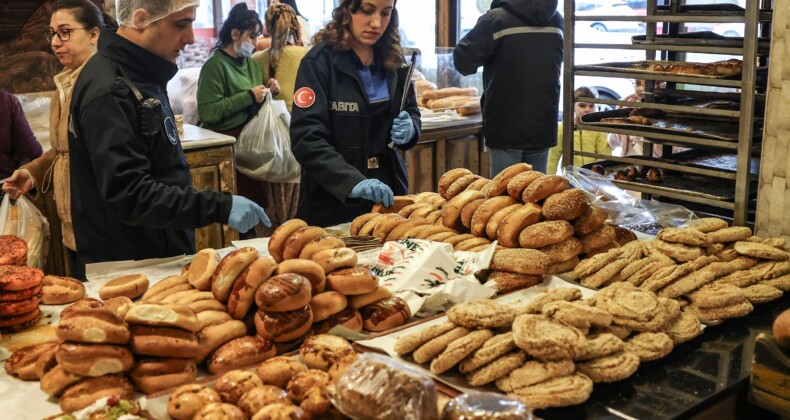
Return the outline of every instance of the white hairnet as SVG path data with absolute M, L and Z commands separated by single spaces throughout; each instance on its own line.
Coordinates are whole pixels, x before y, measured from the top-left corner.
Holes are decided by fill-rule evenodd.
M 132 27 L 137 29 L 141 29 L 159 20 L 188 7 L 199 6 L 200 0 L 116 0 L 116 18 L 120 26 Z M 145 9 L 149 15 L 149 19 L 141 25 L 135 26 L 133 19 L 134 11 L 138 9 Z

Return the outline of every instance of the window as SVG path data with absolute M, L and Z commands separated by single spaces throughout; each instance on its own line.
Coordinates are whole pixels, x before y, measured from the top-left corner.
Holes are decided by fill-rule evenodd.
M 432 51 L 436 45 L 436 3 L 433 1 L 417 0 L 399 0 L 396 6 L 399 14 L 400 33 L 403 46 L 409 48 L 418 48 L 423 51 Z

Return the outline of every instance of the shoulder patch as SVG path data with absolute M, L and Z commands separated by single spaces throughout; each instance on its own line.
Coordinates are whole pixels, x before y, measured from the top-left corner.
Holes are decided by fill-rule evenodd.
M 294 104 L 302 108 L 309 108 L 314 104 L 316 99 L 314 91 L 308 87 L 302 87 L 297 90 L 294 94 Z

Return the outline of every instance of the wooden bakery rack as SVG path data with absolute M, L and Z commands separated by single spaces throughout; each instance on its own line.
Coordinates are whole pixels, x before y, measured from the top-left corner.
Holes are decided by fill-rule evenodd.
M 757 178 L 759 159 L 753 159 L 753 155 L 759 156 L 762 141 L 762 123 L 765 107 L 765 82 L 758 77 L 758 67 L 767 66 L 772 8 L 772 0 L 746 0 L 744 9 L 730 5 L 686 5 L 680 0 L 664 0 L 659 7 L 658 0 L 647 0 L 647 16 L 575 16 L 575 0 L 567 0 L 565 4 L 563 92 L 563 127 L 573 127 L 574 110 L 574 76 L 585 76 L 640 79 L 646 80 L 646 97 L 641 103 L 583 97 L 579 101 L 606 105 L 657 109 L 667 112 L 678 112 L 699 118 L 717 118 L 737 122 L 737 138 L 727 140 L 695 135 L 684 132 L 658 132 L 634 125 L 615 127 L 580 122 L 577 129 L 630 135 L 646 138 L 643 156 L 618 157 L 573 150 L 573 130 L 563 131 L 563 162 L 572 162 L 575 155 L 594 158 L 613 163 L 648 166 L 702 180 L 690 188 L 667 188 L 656 184 L 613 181 L 622 188 L 650 195 L 657 199 L 679 202 L 690 207 L 713 208 L 716 215 L 731 214 L 735 225 L 746 225 L 749 221 L 749 210 L 757 189 L 751 185 Z M 661 60 L 684 61 L 685 53 L 725 54 L 743 57 L 742 75 L 725 78 L 645 72 L 626 66 L 619 68 L 603 65 L 574 65 L 574 48 L 595 49 L 644 50 L 646 61 Z M 575 23 L 587 21 L 632 21 L 645 23 L 646 33 L 641 41 L 628 44 L 605 44 L 577 42 L 574 32 Z M 713 35 L 712 39 L 696 39 L 680 32 L 685 22 L 720 23 L 744 23 L 743 39 Z M 672 145 L 697 150 L 715 151 L 727 155 L 738 164 L 734 167 L 689 165 L 672 158 Z M 680 98 L 733 101 L 739 104 L 739 109 L 702 108 L 676 99 Z M 734 185 L 726 197 L 706 194 L 707 185 L 718 184 Z M 689 89 L 690 85 L 730 88 L 731 92 L 711 92 Z M 663 159 L 652 158 L 652 143 L 661 144 Z M 667 81 L 667 88 L 655 88 L 655 82 Z M 663 25 L 663 35 L 656 35 L 657 25 Z

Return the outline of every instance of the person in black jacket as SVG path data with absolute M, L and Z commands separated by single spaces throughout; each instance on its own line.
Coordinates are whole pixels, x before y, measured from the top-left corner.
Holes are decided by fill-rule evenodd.
M 545 172 L 550 148 L 557 144 L 556 138 L 560 89 L 559 79 L 563 56 L 563 18 L 556 10 L 558 0 L 495 0 L 487 13 L 481 16 L 474 28 L 456 45 L 454 52 L 455 68 L 463 75 L 473 74 L 483 65 L 484 93 L 482 100 L 483 126 L 486 146 L 489 147 L 492 178 L 503 169 L 518 162 L 531 164 L 534 170 Z
M 302 174 L 297 216 L 312 225 L 327 226 L 349 221 L 358 215 L 369 211 L 374 203 L 393 204 L 393 195 L 407 194 L 408 180 L 404 164 L 394 147 L 407 151 L 417 143 L 420 131 L 420 116 L 413 89 L 409 89 L 405 110 L 400 110 L 404 84 L 403 58 L 399 44 L 398 17 L 394 0 L 344 0 L 332 13 L 333 19 L 313 39 L 314 46 L 302 61 L 297 76 L 291 127 L 292 151 L 302 167 Z
M 117 17 L 121 26 L 116 33 L 106 28 L 101 33 L 98 53 L 87 62 L 73 91 L 69 134 L 71 202 L 77 251 L 77 277 L 84 278 L 84 265 L 88 263 L 173 256 L 195 253 L 195 228 L 214 223 L 225 223 L 242 232 L 250 229 L 261 220 L 269 222 L 262 208 L 244 198 L 209 190 L 197 191 L 192 185 L 192 180 L 179 139 L 166 91 L 166 84 L 177 72 L 176 59 L 185 46 L 194 42 L 192 27 L 197 0 L 118 0 Z

